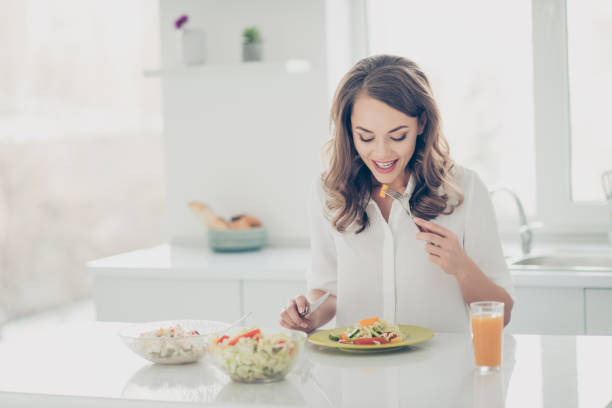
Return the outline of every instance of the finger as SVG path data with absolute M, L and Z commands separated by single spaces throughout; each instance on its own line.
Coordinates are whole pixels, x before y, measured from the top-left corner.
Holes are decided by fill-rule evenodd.
M 284 320 L 280 320 L 280 325 L 288 329 L 292 330 L 296 330 L 299 329 L 293 326 L 293 325 L 288 323 Z
M 281 315 L 281 321 L 285 323 L 286 327 L 288 327 L 295 330 L 298 329 L 299 326 L 295 324 L 295 322 L 291 318 L 289 315 L 287 310 L 285 310 Z
M 430 254 L 429 257 L 429 261 L 430 261 L 435 264 L 441 267 L 442 267 L 441 263 L 441 259 L 439 256 Z
M 302 320 L 297 311 L 297 307 L 294 302 L 294 306 L 287 309 L 285 313 L 287 314 L 289 318 L 293 323 L 295 325 L 302 328 L 306 328 L 308 326 L 306 322 Z
M 425 245 L 425 251 L 429 253 L 430 254 L 435 255 L 441 257 L 444 253 L 444 249 L 439 247 L 434 244 L 429 243 Z
M 310 304 L 309 303 L 305 296 L 298 296 L 295 300 L 299 314 L 303 316 L 308 312 Z
M 446 237 L 452 232 L 443 227 L 430 221 L 427 221 L 423 219 L 416 217 L 415 216 L 414 220 L 417 225 L 428 230 L 444 237 Z
M 445 246 L 444 245 L 445 238 L 433 233 L 428 233 L 420 232 L 422 233 L 417 233 L 416 237 L 418 240 L 422 240 L 427 242 L 429 243 L 433 243 L 441 247 Z

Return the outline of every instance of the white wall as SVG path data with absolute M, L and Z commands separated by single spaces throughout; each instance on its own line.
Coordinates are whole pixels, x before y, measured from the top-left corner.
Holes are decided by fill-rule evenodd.
M 311 1 L 283 0 L 170 1 L 162 0 L 160 6 L 162 57 L 163 68 L 177 65 L 176 35 L 173 24 L 175 18 L 184 13 L 189 15 L 191 26 L 205 29 L 207 36 L 208 65 L 239 63 L 241 58 L 241 34 L 244 27 L 254 25 L 263 33 L 265 61 L 282 61 L 286 59 L 301 58 L 311 60 L 312 68 L 308 73 L 290 74 L 279 68 L 248 69 L 232 67 L 206 70 L 196 74 L 163 75 L 163 104 L 169 239 L 175 242 L 202 240 L 205 235 L 204 227 L 189 211 L 187 203 L 193 199 L 209 203 L 217 213 L 225 217 L 244 212 L 259 216 L 268 227 L 272 243 L 308 242 L 307 206 L 308 194 L 313 177 L 322 171 L 320 148 L 328 137 L 328 66 L 326 40 L 326 2 L 322 0 Z
M 268 228 L 271 244 L 308 244 L 307 205 L 311 182 L 323 169 L 320 159 L 322 146 L 329 137 L 328 123 L 331 94 L 341 76 L 364 52 L 363 21 L 353 22 L 363 8 L 363 0 L 224 0 L 160 0 L 162 68 L 178 66 L 177 41 L 173 23 L 180 14 L 189 14 L 191 27 L 203 28 L 207 35 L 207 69 L 194 73 L 164 75 L 162 80 L 165 151 L 168 240 L 181 243 L 204 243 L 205 227 L 188 211 L 187 202 L 194 200 L 206 202 L 221 216 L 226 217 L 242 212 L 259 216 Z M 240 66 L 242 29 L 253 24 L 260 29 L 264 43 L 264 59 L 268 62 L 299 58 L 310 60 L 312 68 L 308 73 L 289 74 L 281 66 Z M 357 29 L 363 35 L 354 35 Z

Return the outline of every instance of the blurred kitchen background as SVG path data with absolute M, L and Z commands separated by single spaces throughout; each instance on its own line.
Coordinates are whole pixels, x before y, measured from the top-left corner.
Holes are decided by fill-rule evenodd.
M 543 225 L 534 232 L 534 243 L 577 241 L 606 246 L 611 214 L 601 183 L 601 173 L 612 168 L 612 138 L 607 121 L 612 91 L 612 3 L 606 0 L 429 1 L 371 0 L 135 0 L 131 1 L 53 0 L 0 0 L 0 291 L 0 319 L 4 332 L 69 319 L 94 319 L 93 284 L 86 263 L 118 254 L 163 245 L 206 250 L 206 226 L 189 211 L 188 201 L 204 201 L 223 217 L 244 212 L 258 216 L 267 227 L 270 247 L 308 247 L 307 203 L 311 181 L 323 169 L 319 150 L 329 137 L 328 115 L 332 94 L 342 75 L 361 57 L 383 53 L 399 54 L 417 62 L 429 76 L 441 110 L 444 131 L 456 162 L 477 171 L 489 186 L 506 186 L 520 197 L 529 221 Z M 517 209 L 510 195 L 493 195 L 507 256 L 515 255 L 519 236 Z M 204 62 L 186 66 L 175 21 L 182 15 L 188 15 L 187 28 L 203 33 Z M 246 27 L 256 27 L 261 35 L 262 61 L 243 62 L 241 37 Z

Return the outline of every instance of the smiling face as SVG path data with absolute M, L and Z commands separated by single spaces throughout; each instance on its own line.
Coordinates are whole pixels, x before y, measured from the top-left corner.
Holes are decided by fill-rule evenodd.
M 394 190 L 403 192 L 408 182 L 408 176 L 405 170 L 414 152 L 417 138 L 423 131 L 425 120 L 420 123 L 417 117 L 407 115 L 374 98 L 362 94 L 356 98 L 351 117 L 351 124 L 354 144 L 359 155 L 379 183 L 388 185 Z

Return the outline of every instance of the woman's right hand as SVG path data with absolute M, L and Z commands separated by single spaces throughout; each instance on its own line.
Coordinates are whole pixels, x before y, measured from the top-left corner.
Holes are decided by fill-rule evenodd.
M 305 296 L 301 295 L 295 298 L 290 300 L 288 305 L 281 310 L 280 317 L 280 325 L 289 329 L 309 332 L 313 330 L 317 327 L 310 314 L 304 314 L 310 310 L 310 304 L 308 300 Z

